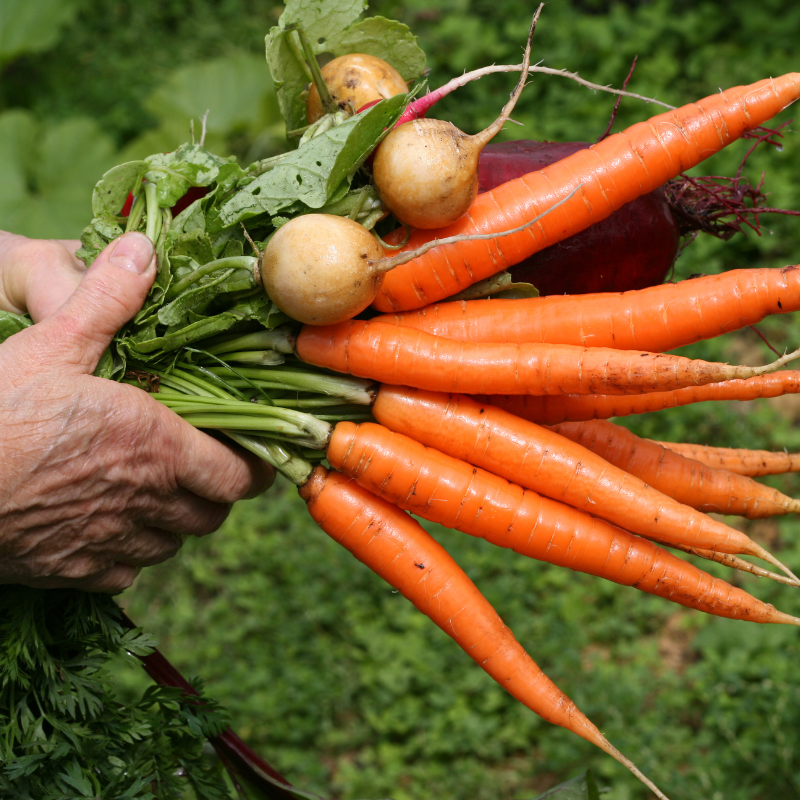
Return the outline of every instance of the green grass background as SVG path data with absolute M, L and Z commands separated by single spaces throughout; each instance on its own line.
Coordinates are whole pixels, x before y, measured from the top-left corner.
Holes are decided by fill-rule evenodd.
M 178 559 L 144 572 L 121 601 L 135 621 L 156 633 L 165 654 L 186 674 L 205 677 L 208 692 L 230 709 L 238 732 L 297 785 L 332 797 L 358 798 L 511 800 L 529 798 L 590 765 L 615 800 L 648 798 L 648 792 L 613 761 L 573 735 L 542 722 L 506 695 L 438 629 L 312 524 L 293 490 L 284 483 L 257 500 L 237 505 L 221 532 L 187 544 Z M 637 592 L 540 564 L 457 534 L 433 529 L 537 661 L 611 740 L 676 800 L 752 800 L 800 797 L 800 640 L 794 627 L 761 627 L 703 616 Z M 90 215 L 90 189 L 104 169 L 125 157 L 174 148 L 186 134 L 186 121 L 210 94 L 202 80 L 223 82 L 216 96 L 238 101 L 210 111 L 212 146 L 244 159 L 280 148 L 280 129 L 262 51 L 263 35 L 281 13 L 278 4 L 253 0 L 62 0 L 60 16 L 34 29 L 24 49 L 0 53 L 0 226 L 35 236 L 77 236 Z M 800 4 L 778 0 L 609 2 L 555 0 L 544 9 L 534 42 L 534 59 L 619 87 L 635 54 L 640 60 L 629 89 L 678 105 L 736 84 L 799 69 Z M 464 70 L 518 58 L 533 6 L 512 0 L 379 0 L 369 10 L 410 24 L 429 56 L 433 87 Z M 653 438 L 800 451 L 800 407 L 793 397 L 768 402 L 707 404 L 626 420 L 633 431 Z M 534 76 L 514 116 L 524 127 L 508 126 L 502 137 L 593 141 L 605 128 L 614 100 L 557 77 Z M 765 219 L 765 236 L 738 236 L 727 243 L 700 237 L 679 258 L 675 277 L 753 266 L 781 267 L 800 253 L 800 221 L 787 217 Z M 746 167 L 754 183 L 764 170 L 771 205 L 800 209 L 800 137 L 788 132 L 782 152 L 761 147 Z M 487 78 L 441 103 L 438 112 L 471 133 L 492 121 L 509 86 L 509 76 Z M 800 529 L 794 519 L 735 524 L 800 568 Z M 688 349 L 699 357 L 758 363 L 770 355 L 755 333 L 745 332 Z M 726 577 L 789 612 L 800 614 L 800 596 L 795 590 L 728 573 Z M 797 318 L 788 314 L 759 326 L 778 349 L 799 344 Z M 730 175 L 749 145 L 739 142 L 694 172 Z M 655 107 L 625 99 L 615 129 L 657 112 Z M 121 697 L 140 691 L 147 679 L 136 670 L 118 675 Z M 800 496 L 799 479 L 786 475 L 766 482 Z

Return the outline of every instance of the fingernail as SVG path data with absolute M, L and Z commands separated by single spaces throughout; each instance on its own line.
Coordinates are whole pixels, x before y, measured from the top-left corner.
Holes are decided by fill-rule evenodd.
M 133 232 L 122 236 L 118 241 L 109 261 L 114 264 L 132 273 L 141 274 L 145 272 L 152 261 L 154 252 L 154 248 L 150 239 L 141 233 Z

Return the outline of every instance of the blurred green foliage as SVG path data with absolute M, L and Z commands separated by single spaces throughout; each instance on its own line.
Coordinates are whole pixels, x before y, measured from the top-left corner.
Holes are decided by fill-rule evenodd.
M 527 799 L 590 766 L 613 800 L 643 800 L 649 794 L 619 766 L 577 737 L 540 721 L 496 687 L 447 637 L 312 525 L 294 492 L 284 486 L 234 509 L 222 532 L 187 544 L 180 558 L 144 573 L 122 600 L 134 620 L 155 633 L 165 653 L 185 672 L 204 676 L 210 694 L 229 708 L 239 733 L 296 784 L 331 797 Z M 742 800 L 800 797 L 800 644 L 795 628 L 754 626 L 695 614 L 646 595 L 530 561 L 454 533 L 435 531 L 544 669 L 631 759 L 675 798 Z M 63 20 L 58 45 L 4 62 L 0 83 L 0 225 L 37 235 L 77 235 L 82 201 L 88 222 L 90 188 L 110 158 L 169 148 L 216 96 L 207 124 L 214 146 L 245 159 L 257 148 L 277 147 L 275 106 L 268 80 L 257 75 L 264 34 L 281 10 L 271 2 L 211 0 L 75 0 L 76 18 Z M 784 0 L 714 2 L 710 0 L 557 1 L 546 5 L 534 41 L 535 60 L 619 87 L 635 54 L 640 58 L 629 89 L 677 105 L 733 85 L 796 69 L 800 5 Z M 421 37 L 435 86 L 466 69 L 518 59 L 533 7 L 515 0 L 378 0 L 369 11 L 405 21 Z M 800 451 L 797 397 L 768 402 L 705 404 L 624 421 L 637 433 L 659 439 Z M 525 127 L 507 126 L 505 138 L 596 139 L 605 129 L 614 100 L 561 78 L 535 75 L 514 115 Z M 792 217 L 763 219 L 773 235 L 737 237 L 727 243 L 701 237 L 679 257 L 675 278 L 752 265 L 778 267 L 798 259 L 800 226 Z M 800 140 L 788 132 L 783 151 L 761 146 L 745 170 L 755 183 L 764 170 L 771 205 L 800 209 Z M 443 101 L 436 111 L 471 133 L 491 122 L 514 79 L 492 75 Z M 800 566 L 800 528 L 794 518 L 760 522 L 730 521 L 775 550 L 789 565 Z M 747 331 L 686 350 L 701 357 L 755 363 L 770 356 L 757 334 Z M 791 613 L 800 613 L 797 592 L 703 565 Z M 796 316 L 783 316 L 758 326 L 778 350 L 798 344 Z M 742 141 L 697 169 L 697 173 L 731 174 L 750 145 Z M 657 108 L 624 98 L 614 130 L 656 112 Z M 118 680 L 123 699 L 141 691 L 147 680 L 138 671 L 120 670 Z M 800 495 L 800 479 L 789 475 L 766 481 L 790 494 Z M 87 147 L 63 153 L 78 124 Z M 240 75 L 229 87 L 225 73 Z

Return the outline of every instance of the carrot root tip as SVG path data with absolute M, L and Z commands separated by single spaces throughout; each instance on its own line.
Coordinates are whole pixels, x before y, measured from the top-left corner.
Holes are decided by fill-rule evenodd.
M 624 766 L 645 785 L 654 793 L 659 800 L 670 800 L 665 794 L 659 790 L 657 786 L 640 771 L 636 765 L 627 758 L 612 745 L 605 740 L 607 745 L 606 751 L 620 763 Z

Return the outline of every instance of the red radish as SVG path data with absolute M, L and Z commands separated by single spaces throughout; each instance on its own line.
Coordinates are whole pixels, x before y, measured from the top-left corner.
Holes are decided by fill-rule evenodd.
M 190 205 L 196 200 L 205 196 L 208 191 L 208 187 L 190 187 L 184 196 L 179 199 L 171 209 L 172 216 L 174 217 Z M 120 212 L 120 216 L 127 217 L 130 213 L 134 198 L 130 192 Z
M 508 270 L 515 280 L 533 284 L 542 295 L 624 291 L 643 288 L 660 283 L 672 267 L 679 249 L 681 231 L 672 213 L 663 188 L 659 188 L 627 204 L 607 218 L 576 234 L 531 256 Z M 490 144 L 484 149 L 479 161 L 479 192 L 483 192 L 590 147 L 590 143 L 578 142 L 561 143 L 521 140 Z
M 502 128 L 514 107 L 525 85 L 530 57 L 531 41 L 541 5 L 533 18 L 525 50 L 520 79 L 498 118 L 485 130 L 473 136 L 465 134 L 448 121 L 433 119 L 415 119 L 393 129 L 377 149 L 373 164 L 374 182 L 383 202 L 399 221 L 417 228 L 432 229 L 444 227 L 456 221 L 467 212 L 478 193 L 478 161 L 481 151 Z
M 396 69 L 380 58 L 370 55 L 355 53 L 337 57 L 321 68 L 321 73 L 333 101 L 341 110 L 350 107 L 360 111 L 363 107 L 408 91 L 408 85 Z M 307 99 L 307 119 L 309 124 L 313 124 L 326 113 L 317 87 L 312 82 Z

